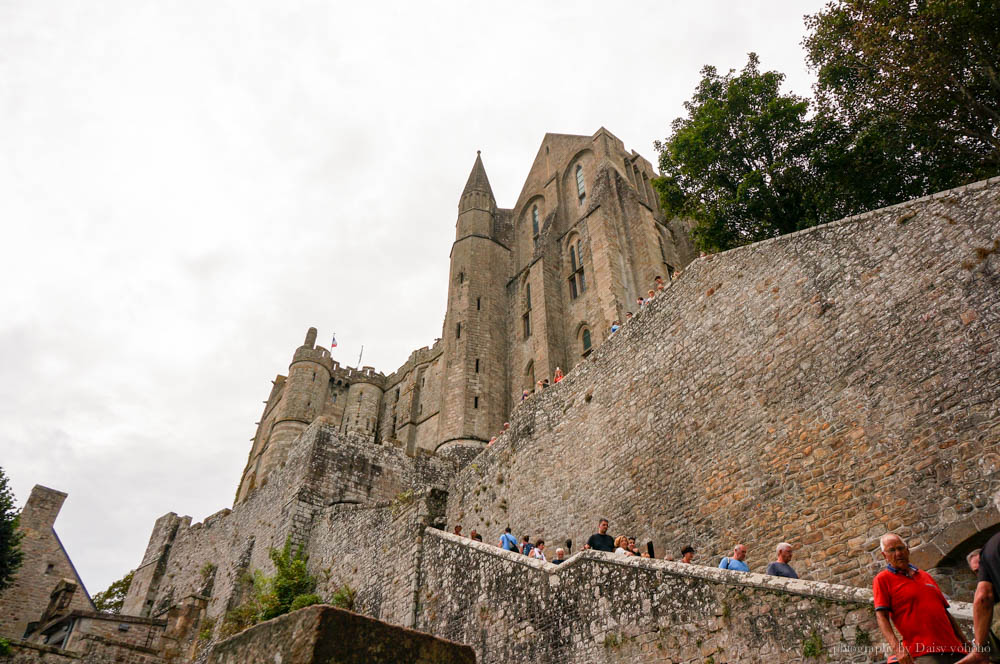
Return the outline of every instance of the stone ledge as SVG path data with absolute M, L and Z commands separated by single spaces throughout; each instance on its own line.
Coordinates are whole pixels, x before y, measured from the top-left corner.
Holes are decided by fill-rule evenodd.
M 610 553 L 589 550 L 578 552 L 559 565 L 543 561 L 429 527 L 425 531 L 425 536 L 435 537 L 468 547 L 484 554 L 497 557 L 544 572 L 554 577 L 560 576 L 564 570 L 594 561 L 622 567 L 634 567 L 667 573 L 673 576 L 699 579 L 720 584 L 757 588 L 808 597 L 816 597 L 831 601 L 872 605 L 873 594 L 870 588 L 861 588 L 801 579 L 791 579 L 750 572 L 744 573 L 695 564 L 686 564 L 667 560 L 617 556 Z M 972 620 L 972 605 L 964 602 L 951 602 L 951 613 L 960 619 Z
M 787 241 L 788 239 L 821 231 L 827 229 L 847 226 L 884 215 L 890 211 L 907 209 L 917 205 L 945 198 L 962 193 L 988 189 L 994 187 L 1000 187 L 1000 176 L 997 176 L 903 202 L 832 221 L 793 232 L 731 249 L 726 251 L 697 258 L 685 270 L 711 260 L 715 257 L 742 251 L 752 248 L 756 249 L 773 243 Z
M 471 647 L 325 605 L 316 605 L 264 622 L 216 644 L 203 660 L 208 664 L 317 664 L 475 664 L 475 653 Z

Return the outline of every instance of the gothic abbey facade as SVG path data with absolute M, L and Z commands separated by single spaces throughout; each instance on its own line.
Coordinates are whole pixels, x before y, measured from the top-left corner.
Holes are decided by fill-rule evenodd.
M 455 240 L 451 251 L 447 309 L 441 337 L 433 346 L 419 349 L 396 371 L 386 376 L 370 367 L 342 368 L 324 347 L 316 347 L 316 330 L 310 330 L 303 345 L 295 351 L 287 376 L 278 376 L 273 383 L 237 493 L 239 503 L 285 461 L 291 444 L 309 424 L 318 420 L 376 443 L 400 447 L 409 454 L 432 453 L 463 458 L 479 450 L 502 426 L 524 389 L 532 390 L 539 379 L 552 376 L 557 366 L 567 373 L 605 340 L 612 322 L 625 316 L 658 276 L 668 279 L 696 257 L 685 221 L 665 219 L 650 181 L 656 174 L 650 162 L 602 127 L 592 136 L 546 134 L 513 208 L 498 208 L 482 160 L 478 155 L 459 201 Z

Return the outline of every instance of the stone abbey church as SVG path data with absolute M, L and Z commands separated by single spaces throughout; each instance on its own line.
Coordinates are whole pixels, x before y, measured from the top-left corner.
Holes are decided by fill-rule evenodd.
M 440 341 L 413 352 L 405 364 L 387 376 L 367 366 L 360 369 L 341 367 L 324 347 L 316 347 L 316 332 L 312 329 L 293 357 L 287 376 L 277 375 L 261 418 L 236 498 L 239 503 L 285 461 L 290 445 L 308 425 L 317 420 L 405 451 L 464 457 L 477 452 L 501 427 L 524 390 L 534 390 L 537 379 L 551 377 L 557 367 L 567 373 L 604 341 L 614 320 L 622 320 L 659 276 L 667 280 L 696 257 L 685 221 L 665 219 L 650 181 L 656 175 L 651 163 L 602 127 L 592 137 L 546 133 L 513 209 L 498 208 L 483 162 L 478 154 L 459 201 L 455 240 L 451 251 L 447 309 Z
M 118 615 L 97 613 L 52 526 L 67 494 L 36 486 L 21 515 L 27 561 L 0 600 L 0 636 L 13 638 L 14 664 L 258 664 L 505 663 L 527 661 L 549 664 L 885 662 L 869 589 L 882 565 L 878 536 L 895 530 L 911 547 L 911 562 L 934 576 L 967 626 L 975 580 L 964 557 L 1000 530 L 1000 177 L 717 254 L 696 257 L 685 221 L 664 219 L 650 184 L 654 169 L 602 127 L 592 137 L 546 134 L 514 207 L 498 209 L 482 160 L 477 157 L 459 201 L 442 336 L 387 376 L 369 367 L 340 367 L 310 328 L 288 369 L 273 382 L 233 504 L 198 522 L 170 511 L 157 518 Z M 311 607 L 247 628 L 258 597 L 254 581 L 275 573 L 274 554 L 288 544 L 305 554 L 319 600 L 348 597 L 353 612 Z M 630 558 L 580 549 L 602 517 L 611 520 L 610 535 L 632 535 L 653 558 Z M 560 565 L 501 550 L 496 544 L 506 527 L 568 553 Z M 763 575 L 779 541 L 792 544 L 798 580 Z M 716 568 L 737 542 L 747 546 L 750 574 Z M 566 378 L 522 401 L 521 393 L 560 367 Z M 667 284 L 640 312 L 633 305 L 659 275 Z M 695 565 L 673 562 L 686 545 L 696 549 Z M 483 542 L 452 534 L 456 524 L 482 535 Z

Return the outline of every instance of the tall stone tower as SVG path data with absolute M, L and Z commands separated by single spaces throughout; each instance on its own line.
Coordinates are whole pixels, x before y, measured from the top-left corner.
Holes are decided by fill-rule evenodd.
M 508 399 L 507 343 L 504 333 L 508 308 L 506 285 L 510 272 L 510 249 L 500 241 L 495 199 L 479 153 L 460 199 L 455 238 L 451 253 L 447 311 L 442 334 L 445 364 L 443 381 L 438 453 L 461 453 L 462 450 L 477 450 L 501 429 L 504 418 L 509 409 Z

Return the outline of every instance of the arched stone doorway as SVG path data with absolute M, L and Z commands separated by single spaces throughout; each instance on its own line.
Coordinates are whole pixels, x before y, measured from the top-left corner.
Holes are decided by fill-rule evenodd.
M 966 555 L 973 550 L 982 547 L 990 537 L 1000 531 L 1000 512 L 992 506 L 957 521 L 946 528 L 929 542 L 911 551 L 911 563 L 931 574 L 941 587 L 942 591 L 950 598 L 958 601 L 971 602 L 975 591 L 976 577 L 967 566 Z

